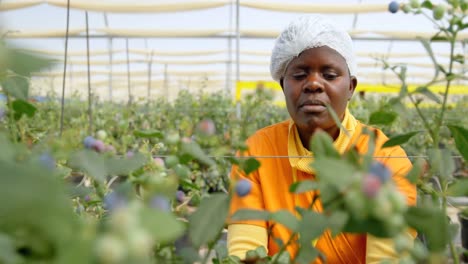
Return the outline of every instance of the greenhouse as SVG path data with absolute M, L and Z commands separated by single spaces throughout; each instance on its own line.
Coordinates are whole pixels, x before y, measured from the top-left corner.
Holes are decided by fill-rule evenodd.
M 136 1 L 114 0 L 4 0 L 0 2 L 0 28 L 2 39 L 0 57 L 0 198 L 5 202 L 0 207 L 0 263 L 389 263 L 468 263 L 468 66 L 467 0 L 378 0 L 334 1 L 224 0 L 156 0 Z

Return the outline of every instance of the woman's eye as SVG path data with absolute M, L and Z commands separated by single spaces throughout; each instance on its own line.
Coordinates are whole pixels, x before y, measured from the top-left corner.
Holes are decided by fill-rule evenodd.
M 306 76 L 306 74 L 304 73 L 294 73 L 296 74 L 292 74 L 292 77 L 297 80 L 301 80 L 305 78 Z
M 323 75 L 325 79 L 329 80 L 333 80 L 337 78 L 337 74 L 333 73 L 324 73 Z

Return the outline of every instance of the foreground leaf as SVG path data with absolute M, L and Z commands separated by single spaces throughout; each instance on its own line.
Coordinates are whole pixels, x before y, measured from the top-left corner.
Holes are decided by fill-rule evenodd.
M 200 205 L 195 212 L 189 218 L 190 225 L 189 226 L 189 235 L 195 247 L 199 247 L 215 240 L 225 225 L 225 221 L 228 215 L 229 207 L 229 196 L 225 194 L 214 194 L 203 199 Z
M 421 132 L 422 131 L 414 131 L 412 132 L 411 132 L 394 136 L 388 139 L 382 146 L 382 148 L 390 147 L 403 144 L 407 142 L 410 139 L 417 134 Z
M 458 150 L 463 157 L 466 162 L 468 162 L 468 130 L 465 128 L 460 126 L 452 125 L 448 125 L 447 127 L 449 128 L 454 138 L 456 146 Z

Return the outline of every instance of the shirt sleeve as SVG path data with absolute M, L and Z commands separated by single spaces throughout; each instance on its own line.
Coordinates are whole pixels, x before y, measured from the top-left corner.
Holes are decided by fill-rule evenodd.
M 395 251 L 394 244 L 393 240 L 389 238 L 378 238 L 368 234 L 367 236 L 366 251 L 366 264 L 376 264 L 380 263 L 385 260 L 387 260 L 391 263 L 399 263 L 400 255 Z M 410 241 L 414 241 L 415 235 L 414 231 L 408 230 L 405 234 Z
M 267 229 L 259 226 L 247 224 L 232 224 L 228 226 L 228 234 L 227 239 L 228 251 L 229 255 L 233 255 L 238 257 L 241 259 L 245 259 L 247 251 L 254 250 L 262 245 L 268 251 L 268 238 Z

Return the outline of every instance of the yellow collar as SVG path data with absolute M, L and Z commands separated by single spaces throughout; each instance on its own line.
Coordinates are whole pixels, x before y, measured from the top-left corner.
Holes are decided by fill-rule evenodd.
M 311 152 L 303 146 L 296 126 L 292 119 L 291 119 L 289 123 L 288 144 L 288 154 L 290 163 L 292 168 L 303 171 L 309 173 L 314 173 L 313 169 L 310 166 L 314 159 L 313 157 L 313 153 Z M 339 135 L 333 144 L 334 146 L 341 154 L 344 153 L 352 138 L 356 128 L 357 122 L 353 115 L 346 108 L 344 119 L 343 117 L 342 126 L 349 132 L 340 131 Z

